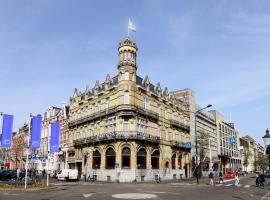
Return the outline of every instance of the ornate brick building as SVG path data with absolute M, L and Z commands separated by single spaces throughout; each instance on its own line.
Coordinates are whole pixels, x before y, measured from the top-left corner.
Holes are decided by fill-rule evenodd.
M 159 83 L 153 85 L 149 80 L 148 75 L 143 78 L 137 75 L 137 66 L 136 62 L 137 54 L 137 46 L 130 38 L 126 38 L 119 44 L 118 51 L 119 55 L 118 70 L 118 75 L 112 78 L 108 74 L 105 81 L 101 85 L 97 80 L 93 90 L 87 86 L 84 92 L 80 92 L 76 88 L 73 95 L 70 99 L 69 122 L 69 148 L 70 146 L 68 161 L 70 168 L 78 168 L 81 174 L 95 173 L 98 180 L 127 182 L 136 181 L 152 181 L 158 172 L 163 179 L 170 179 L 183 177 L 191 175 L 190 168 L 190 159 L 191 161 L 190 148 L 186 144 L 191 141 L 190 134 L 189 117 L 189 113 L 182 111 L 188 109 L 188 105 L 184 102 L 175 98 L 174 94 L 170 93 L 167 88 L 162 89 Z

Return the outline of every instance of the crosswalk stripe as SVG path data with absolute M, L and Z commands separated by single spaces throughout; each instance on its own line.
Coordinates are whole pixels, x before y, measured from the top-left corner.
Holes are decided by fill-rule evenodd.
M 235 186 L 240 187 L 243 186 L 241 185 L 243 184 L 239 184 Z
M 227 187 L 234 186 L 234 184 L 217 184 L 214 186 L 219 187 L 223 186 Z M 246 184 L 248 185 L 239 184 L 235 186 L 238 187 L 249 188 L 252 186 L 250 185 Z
M 219 187 L 224 185 L 223 184 L 218 184 L 215 186 Z
M 268 200 L 270 198 L 269 195 L 270 197 L 270 192 L 267 192 L 262 198 L 261 196 L 261 200 Z
M 250 185 L 245 185 L 244 188 L 248 188 L 252 186 Z

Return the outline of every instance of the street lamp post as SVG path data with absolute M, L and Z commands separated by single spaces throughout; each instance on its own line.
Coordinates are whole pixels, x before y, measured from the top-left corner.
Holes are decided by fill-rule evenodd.
M 265 145 L 266 151 L 265 151 L 268 156 L 269 161 L 268 165 L 269 163 L 269 170 L 270 168 L 270 149 L 267 148 L 270 148 L 269 144 L 270 146 L 270 138 L 269 129 L 267 129 L 266 132 L 265 136 L 262 137 Z
M 199 173 L 198 169 L 199 171 L 198 164 L 198 143 L 197 132 L 196 128 L 197 130 L 197 122 L 196 117 L 197 119 L 197 113 L 198 113 L 205 109 L 212 107 L 212 105 L 210 104 L 205 107 L 198 110 L 194 113 L 195 115 L 195 142 L 196 154 L 196 158 L 195 156 L 196 160 L 196 174 L 197 184 L 199 184 Z

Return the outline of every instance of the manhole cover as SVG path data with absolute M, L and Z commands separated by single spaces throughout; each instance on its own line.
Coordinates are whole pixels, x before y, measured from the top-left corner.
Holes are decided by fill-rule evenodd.
M 125 193 L 121 194 L 116 194 L 112 195 L 113 198 L 124 199 L 145 199 L 156 198 L 157 196 L 158 195 L 143 193 Z

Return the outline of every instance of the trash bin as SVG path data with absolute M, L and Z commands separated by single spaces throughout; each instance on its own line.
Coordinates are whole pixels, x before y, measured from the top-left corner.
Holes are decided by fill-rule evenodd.
M 174 174 L 173 175 L 173 180 L 176 180 L 176 176 L 178 175 Z

